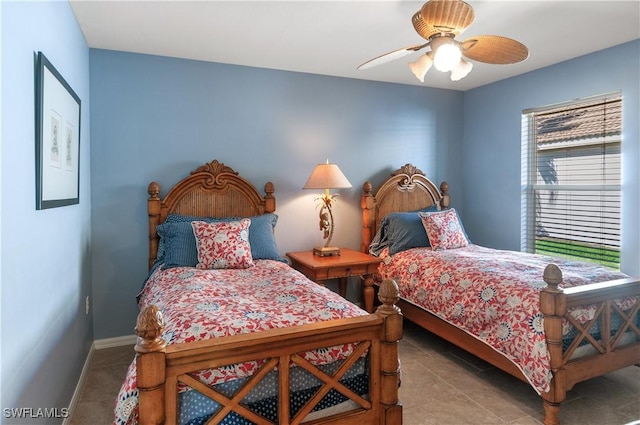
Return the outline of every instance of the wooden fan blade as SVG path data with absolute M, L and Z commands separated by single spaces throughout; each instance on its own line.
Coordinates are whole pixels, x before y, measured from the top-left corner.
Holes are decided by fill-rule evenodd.
M 474 22 L 474 12 L 472 6 L 461 0 L 430 0 L 423 5 L 420 11 L 413 15 L 412 21 L 415 29 L 424 38 L 429 39 L 432 35 L 445 33 L 458 35 Z
M 412 53 L 420 50 L 427 46 L 430 43 L 425 43 L 425 44 L 406 47 L 401 49 L 395 50 L 372 59 L 364 63 L 357 67 L 358 70 L 366 69 L 374 67 L 394 60 L 403 57 Z
M 518 41 L 505 37 L 489 35 L 471 37 L 465 40 L 461 44 L 462 54 L 468 58 L 477 61 L 492 64 L 513 64 L 526 60 L 529 54 L 528 48 Z

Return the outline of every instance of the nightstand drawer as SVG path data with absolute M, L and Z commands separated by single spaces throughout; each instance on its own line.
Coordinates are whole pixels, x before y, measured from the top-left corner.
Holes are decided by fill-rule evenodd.
M 345 277 L 354 276 L 354 275 L 358 276 L 366 274 L 372 274 L 376 272 L 378 264 L 363 264 L 361 265 L 354 265 L 339 267 L 333 267 L 320 271 L 316 272 L 317 279 L 328 279 Z

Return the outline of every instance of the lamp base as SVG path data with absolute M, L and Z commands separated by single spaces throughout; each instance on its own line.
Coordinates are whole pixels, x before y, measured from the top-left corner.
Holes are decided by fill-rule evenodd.
M 316 255 L 321 256 L 339 256 L 340 254 L 340 248 L 338 247 L 329 247 L 326 246 L 322 247 L 315 247 L 312 252 Z

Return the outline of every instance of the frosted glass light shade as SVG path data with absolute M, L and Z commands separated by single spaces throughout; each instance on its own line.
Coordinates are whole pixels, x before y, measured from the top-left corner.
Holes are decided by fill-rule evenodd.
M 451 71 L 451 75 L 450 77 L 452 81 L 458 81 L 463 78 L 467 76 L 474 66 L 471 62 L 467 62 L 461 59 L 457 66 Z
M 431 67 L 433 63 L 431 52 L 422 55 L 415 61 L 408 64 L 411 70 L 416 77 L 419 81 L 424 82 L 424 77 L 425 75 Z
M 459 47 L 452 43 L 442 43 L 437 49 L 434 59 L 434 66 L 440 71 L 445 72 L 453 70 L 457 66 L 461 59 L 462 55 Z

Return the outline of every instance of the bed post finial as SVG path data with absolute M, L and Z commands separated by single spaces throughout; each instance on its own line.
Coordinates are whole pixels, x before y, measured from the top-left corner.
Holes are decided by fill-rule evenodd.
M 164 319 L 160 310 L 156 306 L 152 305 L 147 307 L 139 313 L 135 329 L 138 339 L 135 348 L 136 352 L 144 353 L 162 350 L 166 347 L 166 342 L 160 337 L 164 329 Z
M 375 312 L 384 318 L 384 336 L 381 340 L 381 402 L 383 406 L 384 424 L 402 424 L 402 406 L 399 401 L 398 390 L 400 383 L 400 367 L 398 353 L 398 341 L 402 339 L 403 329 L 402 325 L 403 317 L 399 308 L 395 304 L 399 299 L 399 291 L 397 283 L 391 279 L 384 279 L 380 285 L 378 297 L 382 304 Z
M 264 185 L 264 190 L 266 195 L 264 199 L 265 199 L 265 212 L 270 213 L 274 212 L 276 208 L 275 199 L 273 194 L 275 190 L 275 186 L 273 182 L 269 181 Z
M 135 330 L 138 337 L 135 347 L 136 353 L 137 386 L 139 393 L 139 425 L 156 425 L 165 423 L 165 392 L 166 370 L 166 360 L 165 353 L 166 343 L 161 337 L 164 326 L 164 321 L 161 311 L 155 306 L 151 305 L 145 308 L 138 316 Z
M 372 189 L 372 184 L 368 181 L 366 181 L 363 185 L 363 191 L 365 195 L 371 195 Z
M 450 199 L 448 182 L 444 181 L 440 184 L 440 190 L 442 197 L 440 201 L 440 205 L 441 209 L 445 209 L 449 208 L 450 204 Z
M 556 291 L 561 291 L 558 287 L 559 284 L 562 283 L 563 279 L 562 271 L 560 269 L 556 264 L 551 263 L 546 266 L 543 273 L 543 280 L 548 284 L 549 290 Z
M 382 305 L 378 307 L 377 312 L 385 316 L 392 314 L 400 314 L 400 309 L 395 305 L 399 299 L 399 289 L 397 283 L 391 279 L 384 279 L 379 287 L 378 298 L 382 304 Z
M 148 186 L 148 189 L 149 199 L 159 199 L 159 193 L 160 189 L 158 183 L 154 181 L 155 182 L 151 182 Z

